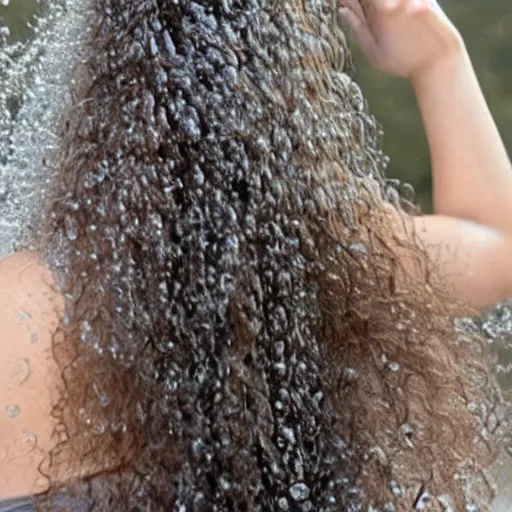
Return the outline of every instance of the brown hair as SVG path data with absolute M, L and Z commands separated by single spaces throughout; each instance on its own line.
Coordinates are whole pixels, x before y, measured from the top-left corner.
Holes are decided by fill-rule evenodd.
M 87 62 L 80 71 L 75 102 L 61 146 L 61 163 L 45 216 L 43 250 L 65 294 L 67 312 L 53 345 L 67 387 L 52 412 L 59 421 L 55 448 L 42 472 L 55 482 L 54 489 L 39 500 L 42 508 L 51 504 L 65 475 L 77 474 L 77 460 L 85 473 L 101 475 L 68 485 L 68 492 L 80 496 L 91 510 L 359 510 L 363 504 L 385 510 L 411 510 L 430 495 L 435 506 L 449 501 L 458 509 L 473 502 L 484 510 L 492 493 L 465 484 L 494 458 L 493 443 L 477 442 L 482 427 L 468 405 L 485 402 L 495 389 L 479 345 L 454 332 L 450 302 L 430 276 L 430 265 L 415 244 L 396 238 L 386 212 L 385 158 L 378 146 L 380 131 L 351 75 L 350 59 L 337 16 L 337 1 L 92 0 Z M 399 290 L 396 279 L 402 260 L 395 248 L 400 247 L 419 263 L 412 285 Z

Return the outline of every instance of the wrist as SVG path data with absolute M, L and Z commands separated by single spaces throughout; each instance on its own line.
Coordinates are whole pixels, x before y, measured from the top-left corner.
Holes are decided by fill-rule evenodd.
M 470 58 L 462 38 L 458 36 L 450 43 L 449 47 L 443 52 L 442 56 L 438 57 L 411 75 L 409 79 L 416 92 L 435 86 L 436 83 L 442 82 L 448 79 L 452 79 L 463 70 L 472 67 Z

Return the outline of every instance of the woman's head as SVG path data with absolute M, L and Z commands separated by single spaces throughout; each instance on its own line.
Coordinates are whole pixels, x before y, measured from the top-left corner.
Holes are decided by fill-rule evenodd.
M 367 111 L 361 92 L 349 76 L 349 56 L 338 23 L 336 1 L 236 1 L 91 0 L 89 58 L 77 73 L 76 100 L 61 147 L 61 163 L 46 217 L 44 251 L 63 287 L 68 313 L 54 341 L 54 351 L 67 386 L 53 412 L 61 424 L 52 458 L 42 471 L 57 480 L 80 459 L 91 474 L 106 469 L 113 472 L 77 488 L 94 509 L 209 510 L 347 510 L 362 503 L 408 510 L 424 489 L 435 495 L 450 494 L 458 505 L 465 501 L 462 485 L 453 479 L 461 463 L 472 457 L 476 469 L 488 459 L 470 444 L 478 430 L 466 402 L 485 396 L 466 371 L 475 356 L 454 337 L 448 307 L 426 286 L 429 265 L 417 250 L 424 276 L 419 287 L 400 294 L 395 287 L 396 256 L 382 198 L 384 157 L 378 147 L 379 128 Z

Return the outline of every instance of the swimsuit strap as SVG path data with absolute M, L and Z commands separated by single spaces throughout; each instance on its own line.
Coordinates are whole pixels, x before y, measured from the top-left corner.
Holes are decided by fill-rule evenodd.
M 35 512 L 34 503 L 32 498 L 17 498 L 19 499 L 5 500 L 0 500 L 0 512 Z

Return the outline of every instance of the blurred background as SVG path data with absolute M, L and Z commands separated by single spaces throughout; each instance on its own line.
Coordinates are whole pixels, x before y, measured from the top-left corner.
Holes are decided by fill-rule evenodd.
M 35 15 L 43 9 L 48 4 L 47 0 L 0 0 L 0 19 L 3 25 L 7 25 L 11 31 L 12 40 L 22 40 L 30 37 L 31 33 L 30 25 L 33 20 Z
M 357 44 L 352 44 L 358 72 L 358 80 L 369 101 L 371 110 L 384 127 L 384 150 L 391 158 L 389 174 L 413 185 L 417 200 L 425 211 L 431 211 L 431 185 L 429 167 L 428 149 L 413 94 L 407 82 L 385 76 L 371 69 L 357 49 Z M 509 150 L 512 151 L 512 8 L 509 0 L 442 0 L 442 4 L 463 35 L 472 57 L 483 88 Z M 0 0 L 0 19 L 10 28 L 12 41 L 31 37 L 31 21 L 51 0 Z
M 440 3 L 461 32 L 471 55 L 480 81 L 510 154 L 512 153 L 512 5 L 509 0 L 444 0 Z M 391 159 L 389 175 L 412 184 L 416 192 L 416 199 L 425 211 L 431 211 L 431 186 L 428 149 L 419 114 L 411 88 L 407 82 L 399 79 L 389 78 L 371 69 L 362 55 L 358 52 L 356 43 L 352 45 L 358 73 L 358 80 L 370 104 L 370 108 L 384 128 L 384 149 Z

